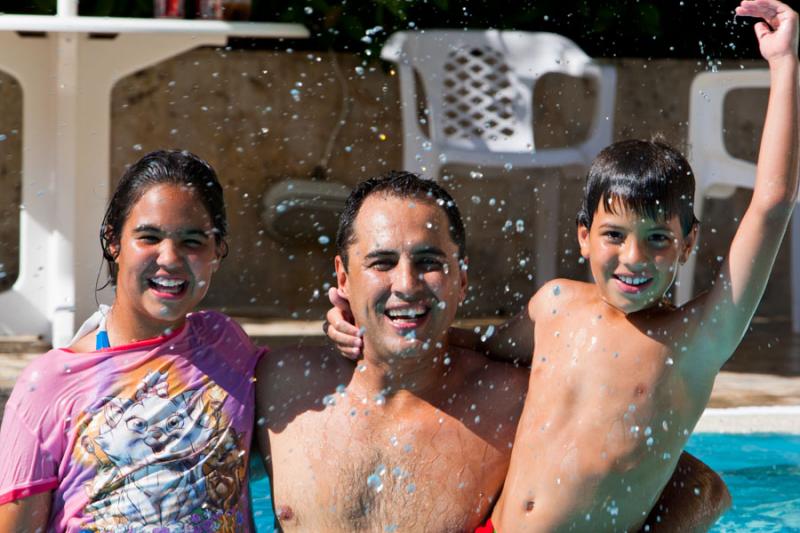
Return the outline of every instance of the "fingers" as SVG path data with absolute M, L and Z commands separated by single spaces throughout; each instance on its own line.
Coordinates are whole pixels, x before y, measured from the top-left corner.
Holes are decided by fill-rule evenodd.
M 771 33 L 773 31 L 768 24 L 764 22 L 759 22 L 754 26 L 754 30 L 758 40 L 761 40 L 765 36 Z

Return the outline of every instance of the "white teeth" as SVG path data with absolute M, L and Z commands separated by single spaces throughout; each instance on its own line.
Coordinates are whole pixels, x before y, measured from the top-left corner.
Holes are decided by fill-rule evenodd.
M 186 282 L 182 280 L 172 279 L 159 277 L 157 278 L 151 278 L 151 281 L 156 284 L 165 287 L 172 288 L 181 286 Z
M 427 311 L 427 309 L 423 307 L 417 307 L 413 308 L 409 308 L 393 309 L 387 310 L 388 317 L 396 318 L 415 318 L 419 316 L 424 315 Z
M 649 281 L 649 278 L 643 277 L 632 277 L 619 275 L 618 278 L 626 284 L 631 285 L 637 286 Z

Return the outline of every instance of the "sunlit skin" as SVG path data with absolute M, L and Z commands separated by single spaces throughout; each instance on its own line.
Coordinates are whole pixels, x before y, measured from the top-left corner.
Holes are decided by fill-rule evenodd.
M 283 531 L 386 531 L 471 531 L 485 519 L 500 491 L 510 455 L 510 448 L 524 395 L 526 372 L 506 364 L 490 362 L 476 353 L 448 347 L 445 336 L 466 288 L 466 272 L 460 268 L 457 248 L 449 234 L 445 212 L 432 202 L 377 194 L 367 197 L 357 216 L 346 271 L 341 257 L 335 261 L 340 289 L 351 299 L 357 324 L 365 329 L 365 354 L 358 362 L 348 361 L 329 348 L 292 348 L 274 352 L 263 359 L 258 370 L 257 411 L 260 418 L 258 440 L 270 471 L 275 509 Z
M 184 186 L 162 184 L 150 187 L 133 206 L 124 224 L 118 241 L 113 247 L 118 268 L 116 294 L 107 325 L 111 345 L 116 346 L 160 336 L 183 325 L 187 313 L 193 310 L 206 294 L 213 274 L 217 269 L 221 258 L 221 249 L 216 240 L 209 213 L 198 196 Z M 0 531 L 25 533 L 46 530 L 50 512 L 52 492 L 45 492 L 0 506 Z M 95 332 L 91 332 L 69 347 L 79 353 L 95 350 Z M 172 286 L 162 288 L 150 282 L 155 278 Z
M 221 256 L 208 211 L 197 195 L 186 186 L 162 184 L 150 187 L 133 206 L 124 224 L 118 241 L 112 248 L 118 268 L 115 300 L 107 324 L 111 346 L 157 337 L 182 326 L 186 315 L 196 307 L 208 291 L 213 273 L 217 270 Z M 78 341 L 87 346 L 75 345 L 76 349 L 93 349 L 93 334 Z
M 397 367 L 403 359 L 417 359 L 426 352 L 431 356 L 443 353 L 442 343 L 448 326 L 452 323 L 466 288 L 466 270 L 460 267 L 457 246 L 449 236 L 447 218 L 439 207 L 430 203 L 376 195 L 365 200 L 357 220 L 368 220 L 370 224 L 360 224 L 356 240 L 349 248 L 348 269 L 340 256 L 335 259 L 339 289 L 351 300 L 356 325 L 362 329 L 368 351 L 383 359 L 398 359 L 392 366 Z M 394 212 L 400 208 L 408 214 L 399 225 Z M 414 367 L 419 365 L 413 360 L 405 366 Z
M 606 202 L 601 202 L 594 216 L 591 229 L 581 225 L 578 230 L 578 239 L 582 256 L 589 261 L 594 282 L 604 301 L 624 313 L 633 313 L 652 306 L 661 300 L 676 277 L 678 267 L 686 261 L 696 238 L 696 226 L 685 236 L 677 216 L 661 221 L 639 215 L 626 208 L 623 202 L 616 200 L 616 209 L 606 209 Z
M 662 299 L 694 243 L 694 233 L 684 236 L 675 216 L 661 222 L 638 216 L 617 202 L 610 211 L 601 203 L 590 226 L 577 229 L 582 255 L 589 261 L 595 284 L 558 279 L 545 284 L 527 306 L 527 329 L 535 325 L 529 392 L 516 438 L 506 483 L 492 519 L 498 531 L 632 531 L 640 528 L 673 472 L 679 455 L 709 399 L 715 376 L 743 337 L 766 285 L 798 193 L 798 106 L 797 13 L 775 0 L 747 1 L 737 8 L 737 14 L 767 19 L 754 27 L 762 54 L 770 65 L 771 89 L 752 199 L 711 290 L 677 309 Z M 689 518 L 676 531 L 703 529 L 711 524 Z M 667 511 L 673 515 L 683 515 L 683 506 Z M 691 497 L 693 484 L 682 490 Z

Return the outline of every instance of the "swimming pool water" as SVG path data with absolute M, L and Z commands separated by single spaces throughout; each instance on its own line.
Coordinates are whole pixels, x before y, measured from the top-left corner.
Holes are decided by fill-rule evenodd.
M 690 440 L 686 449 L 719 473 L 727 484 L 733 498 L 732 508 L 721 518 L 711 531 L 719 533 L 748 532 L 756 533 L 800 531 L 800 435 L 768 434 L 694 434 Z
M 733 496 L 733 506 L 710 531 L 717 533 L 764 533 L 800 531 L 800 435 L 766 434 L 709 434 L 693 434 L 687 446 L 687 450 L 702 460 L 721 475 Z M 253 497 L 253 511 L 258 533 L 272 532 L 274 519 L 268 481 L 259 460 L 252 460 L 251 471 L 254 475 L 251 486 Z

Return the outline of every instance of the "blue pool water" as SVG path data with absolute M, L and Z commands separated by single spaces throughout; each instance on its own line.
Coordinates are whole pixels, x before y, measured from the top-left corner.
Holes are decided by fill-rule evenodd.
M 696 434 L 691 437 L 686 450 L 698 457 L 720 474 L 727 484 L 733 497 L 733 506 L 711 530 L 716 533 L 763 533 L 800 531 L 800 435 L 762 434 L 737 435 L 719 434 Z M 254 457 L 252 469 L 253 476 L 252 487 L 254 517 L 258 533 L 272 532 L 274 519 L 268 480 L 259 461 Z
M 759 533 L 800 531 L 800 435 L 760 434 L 739 435 L 717 434 L 694 434 L 690 440 L 686 450 L 698 457 L 720 474 L 728 486 L 733 498 L 733 506 L 713 528 L 713 532 Z

